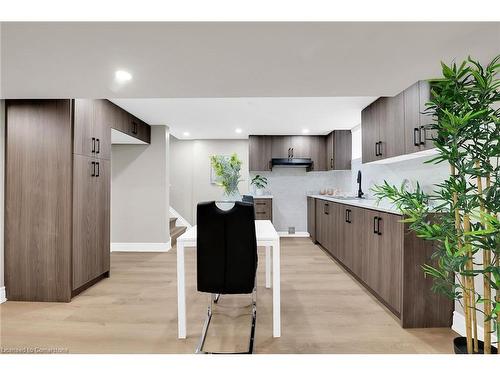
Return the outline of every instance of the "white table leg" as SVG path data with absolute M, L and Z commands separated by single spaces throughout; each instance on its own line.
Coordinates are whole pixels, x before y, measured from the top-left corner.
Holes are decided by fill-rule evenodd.
M 178 338 L 186 338 L 186 310 L 185 287 L 185 274 L 184 251 L 184 243 L 177 241 L 177 283 L 178 305 Z
M 265 250 L 265 284 L 266 288 L 271 288 L 271 247 L 266 245 Z
M 280 303 L 280 241 L 278 238 L 273 245 L 272 253 L 273 257 L 273 315 L 273 337 L 281 337 L 281 321 L 280 316 L 281 312 Z

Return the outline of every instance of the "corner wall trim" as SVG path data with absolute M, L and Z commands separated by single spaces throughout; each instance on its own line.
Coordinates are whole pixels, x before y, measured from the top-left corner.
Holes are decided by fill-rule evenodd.
M 0 287 L 0 304 L 1 304 L 7 301 L 6 296 L 6 291 L 5 287 Z
M 452 330 L 464 337 L 466 336 L 466 330 L 465 319 L 464 315 L 459 312 L 455 311 L 454 311 L 453 315 L 453 319 Z M 484 340 L 484 329 L 482 326 L 478 325 L 478 337 L 480 340 Z M 492 342 L 496 342 L 497 340 L 496 336 L 493 332 L 492 337 Z M 498 347 L 498 346 L 494 344 L 494 346 Z
M 166 243 L 111 243 L 111 252 L 168 252 L 171 248 L 171 244 L 170 240 Z

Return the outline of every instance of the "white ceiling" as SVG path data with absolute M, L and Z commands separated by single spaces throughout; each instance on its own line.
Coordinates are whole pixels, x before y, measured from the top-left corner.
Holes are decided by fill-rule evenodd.
M 219 23 L 118 23 L 2 23 L 2 75 L 3 95 L 7 97 L 100 97 L 123 98 L 242 97 L 376 96 L 393 95 L 417 80 L 439 75 L 439 60 L 461 59 L 469 55 L 488 60 L 500 51 L 500 23 L 441 23 L 375 23 L 371 22 L 289 23 Z M 113 74 L 116 69 L 130 70 L 134 77 L 133 81 L 121 87 L 113 86 Z
M 171 132 L 176 138 L 228 139 L 245 138 L 250 134 L 302 134 L 302 129 L 308 129 L 310 134 L 325 134 L 334 129 L 350 129 L 360 123 L 360 117 L 361 109 L 374 100 L 374 97 L 286 98 L 250 98 L 245 98 L 151 99 L 112 99 L 113 102 L 150 124 L 162 124 L 170 126 Z M 238 128 L 243 131 L 239 134 L 234 131 Z M 184 136 L 183 132 L 189 132 L 191 136 Z
M 360 109 L 376 97 L 396 94 L 417 80 L 440 75 L 439 61 L 460 60 L 470 55 L 487 62 L 500 50 L 500 23 L 398 23 L 359 23 L 354 22 L 322 23 L 164 23 L 15 23 L 1 23 L 1 94 L 8 98 L 43 98 L 66 97 L 116 98 L 116 102 L 149 123 L 170 125 L 174 136 L 188 130 L 195 138 L 225 138 L 242 137 L 249 133 L 294 133 L 308 127 L 312 133 L 322 133 L 335 128 L 350 128 L 359 123 Z M 118 85 L 114 81 L 114 73 L 118 68 L 131 72 L 134 78 L 126 84 Z M 245 131 L 239 136 L 233 132 L 237 126 Z

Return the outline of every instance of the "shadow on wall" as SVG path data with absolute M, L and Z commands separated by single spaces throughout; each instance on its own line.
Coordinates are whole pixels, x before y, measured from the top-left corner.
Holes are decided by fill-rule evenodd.
M 146 150 L 150 145 L 143 145 L 135 144 L 137 145 L 123 144 L 116 144 L 112 146 L 112 153 L 111 157 L 112 161 L 111 165 L 112 171 L 114 177 L 119 177 L 121 173 L 131 166 Z M 116 157 L 119 153 L 119 163 Z M 113 155 L 115 158 L 113 163 Z

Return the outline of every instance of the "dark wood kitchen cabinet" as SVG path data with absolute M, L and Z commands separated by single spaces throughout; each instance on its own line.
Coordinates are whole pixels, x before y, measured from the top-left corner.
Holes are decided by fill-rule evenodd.
M 271 169 L 272 150 L 271 146 L 272 142 L 272 138 L 268 136 L 256 135 L 249 135 L 249 171 L 270 171 Z
M 405 328 L 432 327 L 450 327 L 454 303 L 442 295 L 431 292 L 432 280 L 423 274 L 421 266 L 426 263 L 432 263 L 431 255 L 434 251 L 432 242 L 419 239 L 409 229 L 407 224 L 401 222 L 403 216 L 372 209 L 359 207 L 318 198 L 308 197 L 308 215 L 314 215 L 315 237 L 318 243 L 398 317 L 401 321 L 401 325 Z M 312 218 L 308 216 L 308 224 Z
M 351 130 L 335 130 L 328 134 L 326 141 L 326 146 L 327 156 L 326 161 L 328 170 L 351 170 L 352 141 Z
M 361 116 L 362 140 L 362 162 L 365 163 L 394 157 L 434 148 L 433 140 L 435 133 L 426 126 L 432 123 L 432 118 L 424 113 L 426 103 L 430 100 L 431 90 L 428 81 L 419 81 L 394 97 L 382 97 L 363 109 Z
M 307 136 L 295 135 L 272 136 L 254 135 L 249 135 L 249 171 L 266 171 L 272 169 L 271 158 L 310 158 L 312 162 L 311 167 L 306 171 L 325 171 L 329 169 L 350 169 L 351 151 L 351 142 L 350 131 L 334 131 L 340 135 L 334 139 L 332 136 L 332 143 L 329 148 L 326 136 L 316 135 Z M 335 163 L 332 168 L 329 168 L 331 158 L 335 152 Z M 332 154 L 328 154 L 331 150 Z
M 272 203 L 272 198 L 260 198 L 254 197 L 255 217 L 256 220 L 268 220 L 272 221 L 273 216 Z
M 62 99 L 58 100 L 6 100 L 6 151 L 5 274 L 7 298 L 11 300 L 28 301 L 65 302 L 94 283 L 109 275 L 110 265 L 110 172 L 111 128 L 120 127 L 120 119 L 126 116 L 107 100 Z M 138 131 L 137 135 L 147 139 L 144 133 Z

